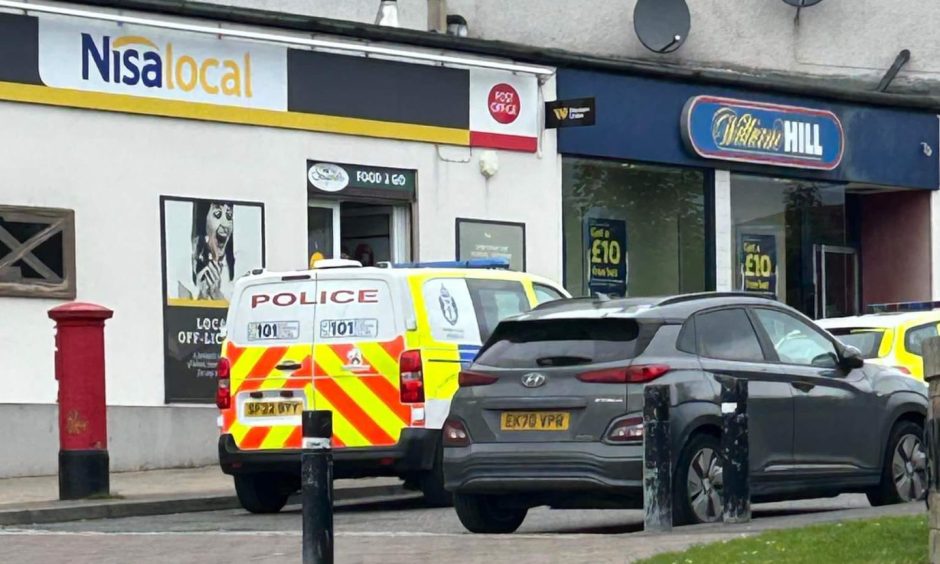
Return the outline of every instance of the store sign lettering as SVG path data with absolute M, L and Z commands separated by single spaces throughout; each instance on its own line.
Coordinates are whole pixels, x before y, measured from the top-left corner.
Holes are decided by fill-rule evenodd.
M 378 303 L 378 289 L 364 289 L 359 291 L 345 290 L 313 292 L 301 292 L 297 293 L 285 292 L 274 294 L 256 294 L 251 296 L 251 308 L 254 309 L 265 304 L 270 304 L 281 307 L 287 307 L 295 305 L 321 305 L 331 303 L 339 304 L 360 303 Z
M 776 294 L 777 288 L 777 243 L 775 235 L 755 234 L 745 234 L 741 233 L 739 241 L 739 266 L 743 291 Z
M 844 133 L 839 117 L 828 111 L 706 96 L 690 98 L 683 111 L 682 124 L 683 136 L 688 147 L 695 153 L 705 158 L 810 169 L 831 170 L 839 166 L 844 152 Z
M 585 218 L 585 232 L 588 268 L 588 286 L 591 294 L 606 294 L 620 296 L 626 295 L 628 273 L 628 255 L 626 222 L 621 219 Z
M 207 94 L 252 98 L 251 54 L 245 52 L 239 60 L 208 57 L 201 59 L 184 51 L 175 53 L 173 42 L 167 42 L 162 50 L 148 37 L 126 35 L 115 38 L 105 35 L 98 42 L 90 33 L 82 33 L 82 79 L 86 81 L 95 76 L 107 83 L 122 83 L 130 86 L 141 84 L 148 88 L 180 89 L 188 93 L 197 88 Z
M 131 24 L 123 25 L 39 18 L 39 73 L 44 84 L 56 88 L 208 104 L 283 111 L 287 110 L 287 52 L 286 47 L 207 37 L 191 33 L 162 30 Z

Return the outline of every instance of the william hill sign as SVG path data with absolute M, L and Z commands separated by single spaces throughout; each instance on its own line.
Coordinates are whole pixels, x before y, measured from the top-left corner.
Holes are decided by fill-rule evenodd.
M 843 127 L 838 117 L 829 111 L 708 96 L 696 96 L 687 102 L 682 113 L 682 130 L 684 139 L 690 150 L 703 158 L 819 170 L 834 170 L 841 163 L 845 144 Z

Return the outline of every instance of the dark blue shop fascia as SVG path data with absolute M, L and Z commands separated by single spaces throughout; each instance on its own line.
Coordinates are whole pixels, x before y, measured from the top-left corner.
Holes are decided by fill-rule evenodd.
M 769 175 L 925 189 L 936 189 L 940 186 L 938 117 L 930 113 L 830 102 L 817 99 L 775 95 L 747 90 L 578 70 L 559 69 L 557 79 L 558 99 L 595 97 L 597 111 L 596 126 L 559 129 L 559 150 L 562 154 L 709 168 L 731 169 Z M 683 142 L 680 125 L 683 108 L 689 99 L 701 94 L 832 111 L 841 120 L 844 130 L 845 151 L 840 165 L 833 171 L 818 171 L 705 159 L 693 154 Z M 926 155 L 922 142 L 930 147 L 932 156 Z

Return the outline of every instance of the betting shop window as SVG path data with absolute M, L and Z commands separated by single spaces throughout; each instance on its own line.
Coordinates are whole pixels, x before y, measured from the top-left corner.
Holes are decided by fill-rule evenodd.
M 76 295 L 75 272 L 75 254 L 74 211 L 64 209 L 12 206 L 0 206 L 0 296 L 74 299 Z

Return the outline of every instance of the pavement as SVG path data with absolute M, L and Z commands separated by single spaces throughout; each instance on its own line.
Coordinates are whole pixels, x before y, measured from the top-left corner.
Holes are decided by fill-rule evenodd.
M 863 495 L 845 495 L 835 498 L 754 505 L 752 522 L 735 525 L 714 524 L 675 528 L 671 533 L 644 533 L 642 510 L 568 510 L 532 509 L 518 533 L 507 535 L 475 535 L 464 531 L 452 508 L 428 509 L 416 494 L 410 492 L 383 498 L 337 501 L 335 512 L 335 561 L 356 563 L 477 562 L 488 564 L 511 563 L 630 562 L 664 552 L 683 550 L 694 545 L 730 540 L 769 530 L 891 515 L 924 515 L 924 503 L 871 508 Z M 137 517 L 0 528 L 0 543 L 4 554 L 15 554 L 18 561 L 66 562 L 75 563 L 173 562 L 206 564 L 216 562 L 299 562 L 302 542 L 300 506 L 290 505 L 277 515 L 251 515 L 240 509 L 145 517 Z
M 58 501 L 58 476 L 25 477 L 0 479 L 0 526 L 45 523 L 90 519 L 115 518 L 217 510 L 238 508 L 232 478 L 222 473 L 217 465 L 197 468 L 168 469 L 112 473 L 110 477 L 111 496 L 105 498 L 70 501 Z M 372 478 L 355 480 L 337 480 L 334 484 L 336 500 L 363 499 L 372 497 L 404 494 L 400 480 L 393 478 Z

